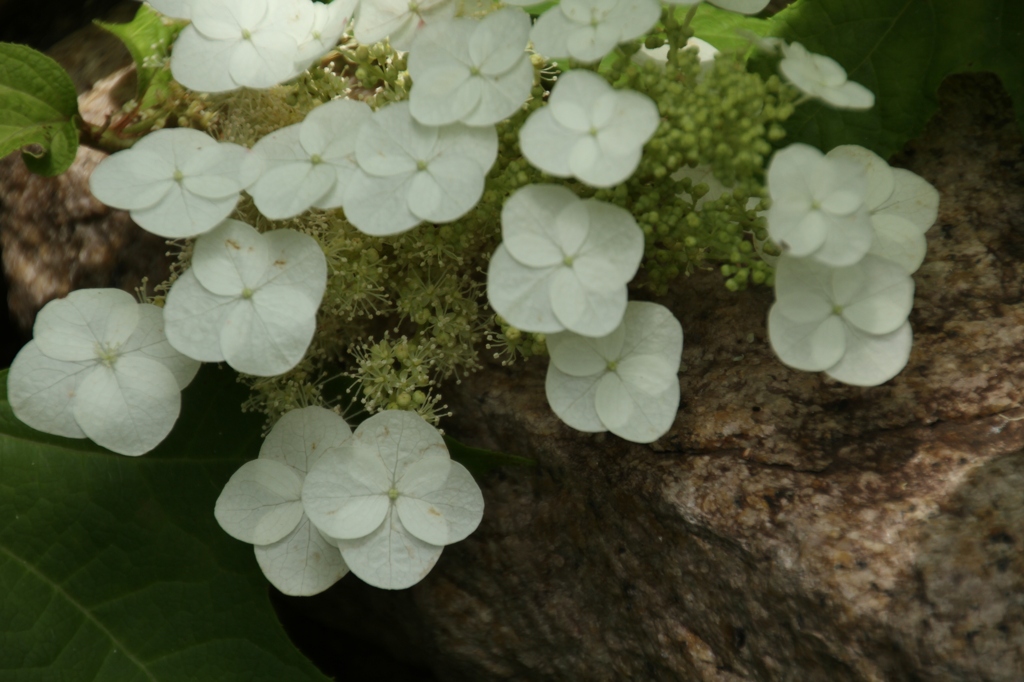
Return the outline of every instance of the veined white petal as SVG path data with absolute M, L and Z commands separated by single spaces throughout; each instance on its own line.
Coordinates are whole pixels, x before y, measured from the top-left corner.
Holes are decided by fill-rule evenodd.
M 442 552 L 442 547 L 423 542 L 408 532 L 402 524 L 397 513 L 392 509 L 378 529 L 363 537 L 351 540 L 339 540 L 337 544 L 350 570 L 366 583 L 382 589 L 405 589 L 421 581 L 435 565 Z
M 303 473 L 307 473 L 325 453 L 336 452 L 351 435 L 351 430 L 344 419 L 332 411 L 318 406 L 308 407 L 287 411 L 274 425 L 261 447 L 259 457 L 282 462 Z
M 222 296 L 241 296 L 246 289 L 256 290 L 271 261 L 270 250 L 263 236 L 252 227 L 240 221 L 230 219 L 224 221 L 214 230 L 196 239 L 192 262 L 192 270 L 203 287 L 212 293 Z
M 650 394 L 621 379 L 617 373 L 609 372 L 601 379 L 595 395 L 596 410 L 603 423 L 612 433 L 632 442 L 643 443 L 653 442 L 669 431 L 678 411 L 680 392 L 678 381 L 673 381 L 660 393 Z
M 452 461 L 448 477 L 444 485 L 435 491 L 423 495 L 422 499 L 441 511 L 448 524 L 448 538 L 444 544 L 451 544 L 463 540 L 477 528 L 482 518 L 484 507 L 484 500 L 479 487 L 467 469 L 457 462 Z
M 769 311 L 768 322 L 769 340 L 774 351 L 783 363 L 795 369 L 807 371 L 822 371 L 834 366 L 843 356 L 846 351 L 846 325 L 838 315 L 831 315 L 823 321 L 795 322 L 784 316 L 776 303 Z
M 264 545 L 277 542 L 296 529 L 303 516 L 301 499 L 302 479 L 298 472 L 284 463 L 267 459 L 257 459 L 245 463 L 234 473 L 225 486 L 216 502 L 214 514 L 222 529 L 236 539 L 253 544 Z
M 282 593 L 293 596 L 310 596 L 323 592 L 347 574 L 349 570 L 337 546 L 322 535 L 307 517 L 303 517 L 298 526 L 289 535 L 275 543 L 267 545 L 255 545 L 254 552 L 258 563 L 266 578 Z
M 93 362 L 71 362 L 53 359 L 42 353 L 35 341 L 31 341 L 21 349 L 12 362 L 7 381 L 8 400 L 16 417 L 29 426 L 39 431 L 69 438 L 86 438 L 85 434 L 75 420 L 72 408 L 82 381 L 97 363 Z
M 598 415 L 596 408 L 596 393 L 601 379 L 604 373 L 581 377 L 574 377 L 560 371 L 553 362 L 548 365 L 545 386 L 546 395 L 550 406 L 557 416 L 570 427 L 583 432 L 602 432 L 608 430 Z
M 119 289 L 82 289 L 69 293 L 65 298 L 52 300 L 44 306 L 37 315 L 33 329 L 33 337 L 41 352 L 53 359 L 75 362 L 97 360 L 102 352 L 115 352 L 129 339 L 139 322 L 139 306 L 131 295 Z
M 513 258 L 502 244 L 491 257 L 488 270 L 487 289 L 488 300 L 492 308 L 510 324 L 524 331 L 547 333 L 561 331 L 565 328 L 554 315 L 551 302 L 552 281 L 562 267 L 534 268 L 523 265 Z
M 861 331 L 850 325 L 846 326 L 846 352 L 836 364 L 826 370 L 827 375 L 841 382 L 857 386 L 877 386 L 895 377 L 906 365 L 909 359 L 912 343 L 912 331 L 908 321 L 890 334 L 880 335 L 871 335 Z
M 164 311 L 165 334 L 172 347 L 188 357 L 204 362 L 219 362 L 225 360 L 220 344 L 220 331 L 226 317 L 238 299 L 234 297 L 216 295 L 201 286 L 191 267 L 176 280 L 168 293 Z
M 181 391 L 188 386 L 198 371 L 200 363 L 180 353 L 171 346 L 165 335 L 163 309 L 151 304 L 139 304 L 139 322 L 135 330 L 119 351 L 120 356 L 136 354 L 159 362 L 173 373 Z

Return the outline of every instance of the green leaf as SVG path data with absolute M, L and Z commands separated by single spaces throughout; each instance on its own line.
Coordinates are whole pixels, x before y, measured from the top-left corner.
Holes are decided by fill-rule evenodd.
M 67 73 L 53 60 L 45 55 L 24 45 L 0 43 L 0 158 L 20 148 L 32 146 L 31 152 L 23 156 L 31 171 L 48 176 L 57 175 L 67 169 L 74 160 L 78 144 L 76 121 L 78 117 L 77 95 L 74 85 Z
M 735 51 L 746 52 L 751 46 L 750 40 L 742 35 L 741 31 L 748 31 L 762 37 L 768 35 L 772 27 L 772 21 L 723 10 L 708 3 L 701 3 L 690 24 L 695 36 L 709 43 L 722 52 Z M 685 6 L 677 9 L 677 18 L 682 20 L 689 8 Z
M 846 69 L 850 78 L 876 93 L 876 107 L 866 112 L 838 111 L 817 103 L 804 104 L 787 123 L 788 141 L 802 141 L 826 150 L 841 144 L 860 144 L 887 158 L 920 133 L 938 106 L 937 90 L 944 77 L 957 72 L 992 71 L 999 75 L 1014 101 L 1018 121 L 1024 130 L 1024 1 L 1011 0 L 800 0 L 775 16 L 773 32 L 787 40 L 801 42 L 807 49 L 832 57 Z
M 6 397 L 7 371 L 0 372 L 0 676 L 5 682 L 123 680 L 171 682 L 258 680 L 268 682 L 326 680 L 288 641 L 270 606 L 267 583 L 259 569 L 250 546 L 228 537 L 215 522 L 212 509 L 223 485 L 241 463 L 258 455 L 261 418 L 238 410 L 247 391 L 236 383 L 234 374 L 207 366 L 184 394 L 184 411 L 169 439 L 151 454 L 135 459 L 112 454 L 87 441 L 65 439 L 38 433 L 15 420 Z
M 170 79 L 170 72 L 163 63 L 170 52 L 170 48 L 184 24 L 180 22 L 166 23 L 160 14 L 143 4 L 139 8 L 132 21 L 124 24 L 107 23 L 97 20 L 94 23 L 119 38 L 124 44 L 131 55 L 136 66 L 137 78 L 137 99 L 141 102 L 150 88 L 164 86 Z
M 493 469 L 503 466 L 518 466 L 533 467 L 537 465 L 536 461 L 530 458 L 468 446 L 445 434 L 444 440 L 452 458 L 467 468 L 473 475 L 478 476 L 485 474 Z

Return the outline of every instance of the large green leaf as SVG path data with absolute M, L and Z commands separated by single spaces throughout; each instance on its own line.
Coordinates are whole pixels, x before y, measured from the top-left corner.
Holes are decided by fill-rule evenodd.
M 132 22 L 121 24 L 108 23 L 97 20 L 93 22 L 118 37 L 124 44 L 131 55 L 136 66 L 137 80 L 137 98 L 141 103 L 151 87 L 158 88 L 166 85 L 171 78 L 170 72 L 163 62 L 169 55 L 171 46 L 183 26 L 182 22 L 165 22 L 160 14 L 143 4 L 139 8 Z
M 270 605 L 267 586 L 249 546 L 228 537 L 213 519 L 213 505 L 224 483 L 241 463 L 258 455 L 261 419 L 238 410 L 247 392 L 234 382 L 234 374 L 207 366 L 184 395 L 184 411 L 172 435 L 156 451 L 139 458 L 121 457 L 83 440 L 69 440 L 38 433 L 15 420 L 6 397 L 7 371 L 0 372 L 0 679 L 9 682 L 143 681 L 302 681 L 326 679 L 289 643 Z
M 18 149 L 28 148 L 24 157 L 31 170 L 42 175 L 56 175 L 66 170 L 74 160 L 78 144 L 76 121 L 78 117 L 77 97 L 74 85 L 67 73 L 52 59 L 26 46 L 0 42 L 0 158 Z
M 817 103 L 804 104 L 787 123 L 788 141 L 803 141 L 825 150 L 841 144 L 860 144 L 887 158 L 920 132 L 938 106 L 937 90 L 944 77 L 957 72 L 993 71 L 999 76 L 1014 100 L 1018 121 L 1024 128 L 1024 3 L 1020 0 L 799 0 L 772 19 L 774 34 L 803 43 L 811 51 L 829 55 L 845 67 L 850 78 L 876 92 L 876 107 L 866 112 L 838 111 Z

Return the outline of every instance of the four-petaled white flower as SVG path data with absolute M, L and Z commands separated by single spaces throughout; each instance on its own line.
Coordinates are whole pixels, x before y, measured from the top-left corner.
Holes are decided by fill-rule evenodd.
M 530 25 L 529 16 L 521 10 L 508 8 L 489 14 L 480 21 L 462 18 L 427 25 L 420 31 L 409 52 L 408 69 L 415 85 L 410 92 L 410 112 L 416 120 L 426 125 L 445 125 L 459 121 L 471 126 L 492 125 L 514 114 L 529 97 L 533 83 L 533 67 L 526 50 Z
M 206 362 L 224 361 L 240 372 L 260 376 L 278 375 L 294 367 L 302 358 L 315 332 L 315 316 L 326 286 L 327 269 L 325 256 L 317 242 L 309 236 L 290 230 L 277 230 L 261 234 L 247 224 L 228 219 L 215 230 L 200 237 L 195 244 L 191 267 L 176 280 L 168 294 L 164 312 L 168 339 L 172 346 L 189 357 Z
M 712 4 L 726 10 L 748 15 L 757 13 L 761 11 L 768 5 L 770 0 L 707 0 Z M 666 4 L 688 6 L 698 4 L 702 0 L 664 0 Z
M 594 199 L 582 200 L 565 187 L 554 185 L 529 185 L 519 190 L 506 201 L 502 213 L 503 242 L 492 256 L 488 270 L 487 291 L 492 308 L 511 324 L 522 330 L 545 333 L 568 330 L 590 337 L 605 336 L 618 326 L 626 309 L 628 283 L 636 273 L 644 250 L 644 234 L 630 213 L 620 207 Z
M 156 131 L 140 139 L 132 148 L 115 153 L 102 161 L 90 176 L 90 189 L 97 199 L 112 207 L 129 210 L 133 220 L 149 232 L 171 239 L 191 237 L 212 229 L 234 210 L 241 192 L 259 176 L 260 162 L 245 148 L 235 144 L 218 142 L 207 134 L 193 129 L 175 128 Z
M 466 468 L 451 460 L 440 433 L 415 413 L 395 410 L 382 412 L 364 421 L 341 447 L 325 455 L 309 472 L 301 492 L 305 512 L 321 532 L 335 540 L 350 570 L 365 582 L 384 589 L 404 589 L 422 580 L 435 564 L 445 546 L 462 540 L 476 529 L 482 517 L 484 502 L 478 486 Z
M 372 109 L 361 101 L 339 99 L 321 105 L 310 112 L 302 123 L 282 128 L 260 139 L 251 151 L 262 161 L 263 173 L 248 191 L 261 213 L 271 219 L 281 219 L 298 215 L 313 206 L 323 209 L 342 207 L 345 190 L 357 169 L 354 158 L 356 142 L 361 125 L 372 117 Z
M 355 155 L 360 171 L 353 176 L 345 192 L 344 206 L 347 219 L 362 232 L 376 236 L 393 235 L 410 229 L 423 221 L 442 223 L 456 220 L 474 207 L 482 195 L 485 177 L 496 159 L 498 146 L 497 134 L 493 127 L 473 127 L 457 124 L 441 127 L 424 126 L 412 119 L 408 102 L 397 102 L 382 108 L 360 127 Z
M 175 42 L 171 60 L 172 77 L 188 88 L 203 92 L 224 92 L 242 87 L 267 88 L 299 75 L 297 63 L 304 55 L 299 48 L 311 37 L 316 12 L 310 0 L 203 0 L 191 3 L 191 24 L 183 29 Z
M 832 266 L 853 265 L 870 250 L 874 233 L 866 201 L 867 182 L 863 166 L 846 159 L 827 157 L 815 148 L 797 142 L 775 153 L 768 167 L 767 181 L 772 203 L 767 215 L 769 235 L 785 252 L 794 257 L 809 257 Z
M 660 4 L 655 0 L 563 0 L 559 4 L 542 14 L 530 32 L 530 37 L 537 52 L 549 58 L 570 57 L 586 63 L 598 61 L 621 43 L 644 35 L 657 21 L 661 12 Z
M 138 304 L 130 294 L 117 289 L 87 289 L 71 292 L 66 298 L 51 301 L 38 312 L 33 331 L 35 337 L 15 357 L 8 376 L 8 397 L 15 415 L 23 422 L 40 431 L 70 438 L 89 438 L 114 452 L 135 457 L 157 446 L 169 433 L 180 412 L 180 391 L 190 383 L 200 364 L 175 351 L 164 336 L 162 311 L 154 305 Z
M 776 302 L 769 311 L 768 330 L 772 348 L 783 363 L 793 368 L 808 371 L 821 371 L 844 383 L 860 386 L 875 386 L 889 380 L 902 370 L 908 360 L 912 341 L 911 329 L 907 319 L 913 304 L 914 282 L 900 265 L 869 254 L 853 266 L 834 268 L 806 259 L 793 258 L 783 254 L 776 267 L 775 286 Z
M 361 0 L 353 36 L 360 44 L 369 45 L 383 40 L 387 38 L 391 46 L 397 50 L 409 50 L 419 30 L 428 24 L 453 18 L 458 8 L 455 0 Z
M 282 416 L 265 439 L 257 459 L 246 463 L 229 479 L 217 501 L 214 512 L 218 523 L 230 536 L 253 545 L 257 561 L 268 580 L 283 593 L 295 596 L 310 596 L 324 591 L 348 573 L 348 568 L 334 542 L 320 533 L 303 511 L 301 491 L 308 472 L 325 455 L 337 451 L 352 433 L 342 417 L 322 407 L 312 406 L 290 411 Z
M 546 394 L 552 410 L 569 426 L 584 432 L 610 431 L 621 438 L 640 443 L 652 442 L 666 433 L 674 421 L 680 397 L 678 373 L 681 362 L 683 331 L 677 319 L 664 307 L 652 302 L 629 302 L 621 324 L 609 335 L 599 338 L 584 337 L 568 331 L 548 336 L 547 343 L 550 359 L 546 381 Z
M 533 112 L 520 130 L 520 144 L 523 154 L 531 164 L 555 177 L 575 177 L 587 184 L 596 187 L 611 187 L 624 181 L 634 172 L 641 158 L 643 145 L 653 136 L 660 122 L 657 106 L 648 96 L 633 91 L 615 89 L 597 74 L 584 70 L 573 70 L 560 76 L 554 88 L 548 105 Z
M 828 151 L 826 157 L 846 159 L 864 167 L 867 182 L 866 203 L 874 230 L 874 239 L 868 252 L 899 263 L 909 275 L 916 271 L 924 260 L 927 248 L 925 233 L 934 223 L 938 215 L 939 193 L 930 183 L 908 170 L 890 167 L 882 158 L 865 148 L 854 145 L 843 145 Z
M 779 64 L 780 71 L 792 84 L 811 97 L 818 98 L 835 108 L 858 110 L 870 109 L 874 104 L 874 94 L 861 84 L 848 80 L 846 72 L 839 63 L 827 56 L 811 53 L 799 43 L 781 44 L 784 57 Z

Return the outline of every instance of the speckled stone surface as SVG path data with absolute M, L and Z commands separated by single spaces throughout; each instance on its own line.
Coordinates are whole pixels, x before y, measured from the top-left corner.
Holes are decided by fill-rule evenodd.
M 670 434 L 650 447 L 628 444 L 612 436 L 578 434 L 561 424 L 545 405 L 543 360 L 514 373 L 493 369 L 472 377 L 447 398 L 456 413 L 447 428 L 468 443 L 536 457 L 539 468 L 499 471 L 482 480 L 487 508 L 481 528 L 466 541 L 447 549 L 430 577 L 407 593 L 373 591 L 349 579 L 301 608 L 338 630 L 383 643 L 402 656 L 426 662 L 445 680 L 1024 680 L 1024 210 L 1024 148 L 1006 99 L 993 78 L 962 75 L 942 87 L 943 111 L 894 162 L 927 178 L 942 192 L 939 220 L 929 233 L 929 259 L 915 276 L 914 351 L 905 371 L 886 385 L 870 389 L 847 387 L 819 375 L 791 371 L 774 360 L 764 338 L 770 294 L 729 296 L 713 274 L 692 277 L 667 302 L 682 321 L 686 335 L 681 410 Z

